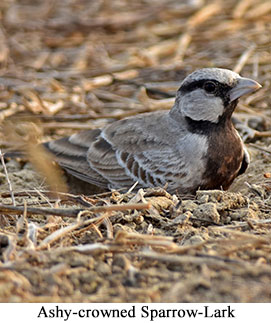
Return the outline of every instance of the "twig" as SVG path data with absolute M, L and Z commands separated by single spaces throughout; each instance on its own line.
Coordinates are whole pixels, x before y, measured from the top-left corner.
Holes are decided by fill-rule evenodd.
M 242 18 L 249 7 L 253 4 L 254 0 L 240 0 L 236 6 L 233 10 L 233 17 L 237 19 L 238 19 Z
M 11 196 L 13 206 L 16 207 L 16 202 L 14 197 L 14 193 L 13 190 L 12 185 L 9 178 L 6 166 L 2 152 L 1 148 L 0 151 L 0 155 L 1 163 L 2 163 L 5 174 L 9 188 L 9 189 Z
M 5 119 L 25 110 L 25 107 L 22 105 L 21 105 L 14 104 L 10 106 L 10 108 L 0 111 L 0 118 L 1 124 Z
M 152 205 L 149 203 L 140 203 L 136 204 L 113 205 L 105 206 L 91 207 L 87 209 L 73 209 L 65 208 L 61 209 L 51 208 L 27 208 L 27 213 L 30 214 L 53 215 L 55 216 L 76 218 L 80 215 L 87 213 L 88 214 L 91 212 L 102 212 L 117 211 L 134 210 L 138 210 L 149 209 Z M 1 204 L 0 207 L 0 212 L 7 212 L 11 213 L 16 214 L 24 212 L 25 208 L 21 206 L 17 206 L 5 205 Z
M 266 153 L 271 154 L 271 150 L 269 150 L 259 146 L 259 145 L 253 143 L 249 143 L 249 146 L 257 149 Z
M 271 137 L 271 131 L 255 131 L 254 136 L 257 137 Z
M 58 128 L 68 129 L 81 130 L 91 130 L 93 129 L 93 125 L 89 124 L 78 123 L 74 122 L 50 122 L 46 123 L 43 123 L 42 125 L 44 129 L 53 129 Z
M 169 263 L 179 265 L 188 264 L 186 263 L 194 264 L 198 265 L 207 264 L 210 266 L 214 266 L 222 268 L 226 268 L 229 266 L 228 262 L 237 263 L 239 262 L 225 258 L 216 258 L 214 257 L 212 258 L 207 255 L 205 257 L 203 256 L 197 257 L 199 256 L 184 255 L 178 256 L 180 255 L 170 255 L 156 252 L 152 251 L 141 251 L 133 253 L 137 256 L 144 259 L 155 260 L 161 262 Z
M 253 43 L 241 56 L 238 61 L 233 70 L 237 73 L 240 73 L 244 66 L 256 47 L 255 43 L 254 45 Z
M 183 266 L 184 264 L 188 264 L 201 265 L 205 264 L 210 267 L 221 268 L 223 269 L 228 268 L 228 269 L 234 266 L 245 268 L 246 270 L 255 272 L 255 268 L 257 268 L 258 271 L 270 274 L 270 267 L 267 265 L 258 265 L 255 267 L 255 264 L 251 264 L 247 262 L 237 259 L 232 259 L 228 257 L 224 257 L 214 256 L 206 254 L 198 254 L 198 256 L 183 255 L 181 256 L 173 255 L 169 255 L 161 253 L 150 251 L 141 251 L 137 252 L 130 252 L 140 258 L 159 261 L 159 262 L 163 262 Z
M 69 201 L 73 201 L 87 207 L 89 207 L 93 206 L 94 201 L 98 198 L 96 197 L 104 197 L 110 195 L 116 191 L 106 191 L 108 192 L 104 192 L 96 194 L 86 196 L 82 195 L 75 195 L 70 193 L 58 192 L 58 200 L 59 198 L 62 202 Z M 27 190 L 23 191 L 20 191 L 14 192 L 14 196 L 19 196 L 21 197 L 26 196 L 30 197 L 35 196 L 39 196 L 39 193 L 35 190 Z M 48 195 L 50 198 L 52 195 L 54 200 L 55 196 L 55 191 L 43 190 L 38 191 L 43 194 Z M 4 193 L 0 193 L 0 196 L 4 198 L 10 197 L 10 192 L 2 192 Z M 123 189 L 119 189 L 117 192 L 121 191 Z M 95 200 L 91 200 L 93 197 Z M 125 189 L 124 187 L 123 190 Z

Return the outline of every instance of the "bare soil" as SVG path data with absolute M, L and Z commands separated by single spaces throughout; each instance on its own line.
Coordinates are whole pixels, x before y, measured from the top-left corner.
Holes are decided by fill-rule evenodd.
M 2 0 L 0 4 L 0 117 L 1 127 L 0 144 L 3 151 L 25 145 L 28 158 L 7 158 L 0 166 L 0 302 L 271 302 L 271 114 L 270 110 L 271 98 L 271 8 L 268 0 L 212 1 L 145 0 L 132 2 L 127 0 L 66 0 L 60 1 Z M 251 163 L 247 172 L 235 181 L 229 191 L 198 191 L 196 196 L 169 195 L 164 188 L 98 193 L 75 182 L 70 183 L 65 193 L 52 193 L 52 183 L 63 183 L 63 176 L 58 172 L 52 175 L 42 151 L 32 149 L 34 143 L 57 138 L 85 129 L 100 127 L 117 119 L 143 112 L 171 108 L 180 81 L 194 69 L 211 66 L 228 68 L 255 79 L 264 86 L 260 91 L 241 100 L 233 119 L 250 153 Z

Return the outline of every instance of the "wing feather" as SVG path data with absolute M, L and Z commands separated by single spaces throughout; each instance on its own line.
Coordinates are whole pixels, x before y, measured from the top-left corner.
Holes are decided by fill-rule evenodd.
M 137 181 L 141 187 L 162 186 L 168 183 L 171 190 L 176 188 L 176 178 L 180 178 L 187 175 L 182 171 L 185 162 L 180 151 L 175 144 L 175 139 L 176 133 L 171 130 L 175 128 L 169 122 L 168 114 L 164 111 L 155 113 L 140 115 L 136 117 L 124 119 L 116 122 L 106 127 L 102 131 L 98 129 L 89 131 L 84 131 L 66 138 L 44 144 L 56 155 L 56 161 L 71 174 L 83 180 L 98 186 L 119 188 L 120 187 L 130 187 Z M 179 138 L 181 135 L 181 129 L 179 129 Z
M 59 165 L 72 175 L 82 180 L 101 187 L 107 187 L 108 183 L 105 178 L 100 175 L 94 170 L 92 169 L 87 161 L 86 157 L 89 146 L 96 138 L 100 134 L 101 130 L 99 129 L 88 131 L 84 131 L 70 137 L 61 138 L 61 139 L 45 143 L 44 142 L 44 146 L 55 156 L 55 159 Z
M 160 113 L 150 115 L 151 119 L 147 116 L 130 119 L 125 119 L 115 123 L 105 128 L 97 139 L 90 147 L 87 155 L 87 159 L 91 167 L 97 171 L 100 175 L 108 180 L 113 187 L 120 187 L 120 182 L 125 182 L 126 186 L 130 187 L 137 181 L 141 187 L 163 186 L 169 182 L 175 183 L 177 177 L 181 177 L 187 175 L 181 171 L 184 164 L 182 157 L 175 145 L 168 145 L 168 134 L 173 135 L 168 131 L 167 122 L 164 112 Z M 157 124 L 163 125 L 158 130 Z M 176 142 L 171 140 L 169 141 L 174 143 Z M 165 129 L 161 131 L 163 126 Z M 165 135 L 161 137 L 161 133 Z

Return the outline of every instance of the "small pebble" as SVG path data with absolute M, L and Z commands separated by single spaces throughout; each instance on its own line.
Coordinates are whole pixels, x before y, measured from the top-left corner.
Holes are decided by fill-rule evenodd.
M 201 220 L 212 221 L 216 223 L 219 223 L 220 219 L 220 216 L 217 210 L 216 205 L 215 203 L 210 202 L 198 206 L 193 212 L 193 216 Z

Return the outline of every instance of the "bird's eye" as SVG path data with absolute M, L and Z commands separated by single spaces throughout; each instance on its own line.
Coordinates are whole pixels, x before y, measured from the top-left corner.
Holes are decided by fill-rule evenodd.
M 205 82 L 203 87 L 206 92 L 210 93 L 214 93 L 216 89 L 216 85 L 215 83 L 211 81 L 206 81 L 208 82 Z

